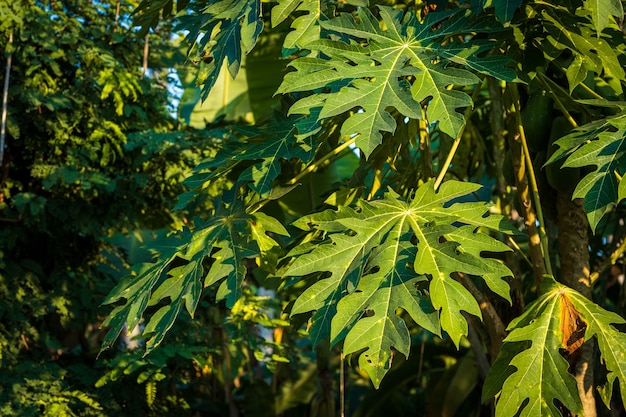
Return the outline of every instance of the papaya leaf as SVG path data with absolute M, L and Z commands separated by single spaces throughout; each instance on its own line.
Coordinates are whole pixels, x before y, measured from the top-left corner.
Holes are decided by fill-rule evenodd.
M 342 135 L 360 134 L 356 143 L 367 156 L 382 142 L 382 132 L 394 132 L 397 125 L 389 110 L 393 107 L 404 116 L 416 119 L 421 118 L 420 101 L 429 102 L 427 115 L 430 122 L 439 122 L 441 130 L 455 137 L 464 124 L 463 116 L 456 110 L 472 105 L 471 98 L 465 92 L 449 89 L 451 85 L 465 86 L 477 83 L 480 79 L 465 69 L 450 67 L 454 63 L 501 79 L 514 80 L 514 71 L 505 67 L 508 59 L 496 56 L 481 56 L 496 44 L 494 42 L 468 39 L 462 43 L 455 39 L 460 35 L 468 37 L 473 33 L 490 33 L 503 27 L 485 20 L 472 20 L 458 9 L 453 11 L 429 13 L 421 23 L 413 13 L 402 14 L 402 10 L 380 6 L 381 23 L 367 8 L 358 9 L 357 16 L 342 12 L 337 18 L 320 22 L 322 28 L 337 35 L 340 40 L 321 39 L 310 43 L 308 49 L 323 50 L 328 59 L 308 57 L 295 60 L 292 65 L 297 70 L 287 74 L 278 92 L 289 93 L 323 89 L 328 90 L 302 99 L 290 108 L 290 113 L 309 114 L 316 108 L 322 106 L 318 119 L 325 119 L 350 111 L 354 112 L 342 125 Z M 437 30 L 432 29 L 436 24 L 442 24 Z
M 507 246 L 496 242 L 488 235 L 479 233 L 481 228 L 511 232 L 511 228 L 501 216 L 485 216 L 489 207 L 486 203 L 452 202 L 477 190 L 479 185 L 453 181 L 446 181 L 436 194 L 432 180 L 417 189 L 412 200 L 404 201 L 391 190 L 381 200 L 359 202 L 359 211 L 344 206 L 335 211 L 329 210 L 301 218 L 294 224 L 300 228 L 322 231 L 329 237 L 319 244 L 310 243 L 296 248 L 287 255 L 296 258 L 283 275 L 297 277 L 318 273 L 325 273 L 296 299 L 291 315 L 314 311 L 310 332 L 314 344 L 329 336 L 333 345 L 345 338 L 344 349 L 348 352 L 366 351 L 358 361 L 377 387 L 390 366 L 393 347 L 399 354 L 408 355 L 410 344 L 409 333 L 403 320 L 396 315 L 399 309 L 405 310 L 417 324 L 435 334 L 440 334 L 440 328 L 447 332 L 457 346 L 462 336 L 467 334 L 468 329 L 460 311 L 480 316 L 479 306 L 469 292 L 453 278 L 455 272 L 481 276 L 492 290 L 508 298 L 501 277 L 512 275 L 508 268 L 494 260 L 481 257 L 481 249 L 499 252 L 510 250 Z
M 619 179 L 626 170 L 626 112 L 584 125 L 576 129 L 571 133 L 554 142 L 559 148 L 546 163 L 546 165 L 566 157 L 563 167 L 594 167 L 591 172 L 584 176 L 573 192 L 573 198 L 583 198 L 585 208 L 591 228 L 595 231 L 603 216 L 613 208 L 620 200 L 626 196 L 626 192 L 619 190 L 624 188 Z
M 278 114 L 264 126 L 239 126 L 234 128 L 231 135 L 224 135 L 226 142 L 221 150 L 198 165 L 193 171 L 193 175 L 185 180 L 185 184 L 194 191 L 180 196 L 178 208 L 182 208 L 198 195 L 200 189 L 205 188 L 213 181 L 223 176 L 247 162 L 249 166 L 239 174 L 238 181 L 248 181 L 250 188 L 265 198 L 270 196 L 276 185 L 274 181 L 281 173 L 281 163 L 292 158 L 298 159 L 306 163 L 313 158 L 313 148 L 310 141 L 300 140 L 296 137 L 297 123 L 303 118 L 299 117 L 284 118 Z
M 511 20 L 515 12 L 522 4 L 522 0 L 493 0 L 492 5 L 495 9 L 495 15 L 498 20 L 503 23 L 509 23 Z
M 263 21 L 261 17 L 260 2 L 253 0 L 219 0 L 206 5 L 193 4 L 193 12 L 188 15 L 179 17 L 180 23 L 177 28 L 188 31 L 185 40 L 190 46 L 188 53 L 193 60 L 192 53 L 195 49 L 195 59 L 201 62 L 196 83 L 202 86 L 201 96 L 204 101 L 213 87 L 224 64 L 233 79 L 237 76 L 242 60 L 242 55 L 250 52 L 255 45 L 258 38 L 263 29 Z
M 554 10 L 548 9 L 542 10 L 542 16 L 544 20 L 544 27 L 547 33 L 546 41 L 551 48 L 547 48 L 548 44 L 543 46 L 546 50 L 554 48 L 560 51 L 568 51 L 574 54 L 573 68 L 568 71 L 569 90 L 571 91 L 582 82 L 587 71 L 592 71 L 599 75 L 603 75 L 620 79 L 625 77 L 624 69 L 619 60 L 617 44 L 610 39 L 594 37 L 594 28 L 590 20 L 584 16 L 576 16 L 569 13 L 559 13 L 558 9 Z
M 562 291 L 569 299 L 587 325 L 585 336 L 586 341 L 594 336 L 598 343 L 601 359 L 608 372 L 606 385 L 604 391 L 610 394 L 605 400 L 606 406 L 610 409 L 610 398 L 615 391 L 614 386 L 618 379 L 622 400 L 626 405 L 626 334 L 617 330 L 614 326 L 626 324 L 626 320 L 617 314 L 605 310 L 579 293 L 564 286 Z
M 260 160 L 260 163 L 256 163 L 248 168 L 239 176 L 239 180 L 251 181 L 250 188 L 265 197 L 272 191 L 273 180 L 277 178 L 281 171 L 280 165 L 282 161 L 289 160 L 293 158 L 306 162 L 310 161 L 313 156 L 312 147 L 308 144 L 297 139 L 296 134 L 295 118 L 273 120 L 267 128 L 260 129 L 252 128 L 248 129 L 253 137 L 235 157 L 236 161 L 246 160 L 251 161 Z
M 225 194 L 224 199 L 216 199 L 216 210 L 207 222 L 196 219 L 194 231 L 185 230 L 155 243 L 153 250 L 158 256 L 157 262 L 140 264 L 113 289 L 103 304 L 119 303 L 102 325 L 110 327 L 103 343 L 102 350 L 111 347 L 126 323 L 130 333 L 142 318 L 147 306 L 158 306 L 141 333 L 149 338 L 146 343 L 146 354 L 159 345 L 183 308 L 193 317 L 203 289 L 222 281 L 217 294 L 217 300 L 225 299 L 227 307 L 231 308 L 242 295 L 242 285 L 247 271 L 245 264 L 246 259 L 261 257 L 261 265 L 275 264 L 274 247 L 279 246 L 267 233 L 286 235 L 287 231 L 274 219 L 264 214 L 256 215 L 245 214 L 244 204 L 231 192 Z M 262 258 L 271 254 L 269 262 Z
M 622 3 L 620 0 L 585 0 L 583 3 L 583 8 L 590 12 L 598 36 L 609 24 L 609 20 L 613 16 L 621 18 L 624 16 L 624 11 Z
M 568 362 L 561 356 L 559 349 L 564 348 L 561 327 L 561 310 L 564 306 L 561 295 L 564 287 L 546 276 L 544 294 L 529 306 L 523 314 L 510 323 L 507 330 L 511 331 L 504 340 L 504 344 L 500 354 L 505 360 L 497 359 L 485 380 L 483 399 L 499 393 L 496 405 L 496 415 L 501 416 L 549 416 L 558 417 L 562 415 L 555 401 L 559 401 L 572 412 L 578 414 L 582 414 L 582 405 L 579 398 L 575 379 L 568 371 Z
M 362 277 L 358 288 L 352 293 L 342 298 L 337 305 L 337 314 L 333 317 L 331 327 L 331 344 L 342 338 L 345 333 L 344 353 L 349 354 L 366 349 L 359 357 L 359 365 L 370 377 L 375 387 L 379 387 L 381 380 L 391 367 L 392 347 L 407 358 L 410 350 L 410 336 L 405 322 L 396 313 L 399 309 L 403 309 L 418 323 L 431 332 L 438 333 L 439 324 L 433 308 L 426 298 L 420 295 L 417 289 L 420 282 L 427 282 L 426 277 L 417 277 L 409 262 L 415 257 L 415 247 L 408 243 L 410 236 L 403 236 L 402 224 L 398 223 L 390 232 L 390 237 L 385 241 L 385 245 L 372 250 L 371 263 L 366 264 L 366 272 L 375 271 Z

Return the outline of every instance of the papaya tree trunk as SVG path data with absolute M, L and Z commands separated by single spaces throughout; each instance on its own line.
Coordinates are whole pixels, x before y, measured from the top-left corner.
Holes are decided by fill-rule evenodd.
M 529 240 L 529 251 L 538 291 L 542 277 L 547 273 L 546 263 L 544 257 L 539 229 L 537 225 L 538 220 L 537 213 L 532 200 L 532 193 L 527 176 L 527 170 L 533 169 L 527 165 L 523 147 L 521 141 L 520 126 L 517 120 L 517 109 L 515 103 L 509 97 L 509 102 L 506 103 L 507 111 L 506 120 L 506 124 L 508 128 L 508 136 L 509 150 L 511 153 L 517 191 L 517 196 L 520 201 L 526 230 Z
M 578 291 L 586 297 L 591 300 L 591 288 L 588 243 L 588 230 L 589 226 L 582 199 L 571 200 L 571 195 L 564 193 L 559 193 L 557 199 L 558 226 L 559 232 L 559 257 L 563 283 Z M 586 340 L 581 348 L 580 358 L 575 365 L 575 375 L 577 382 L 579 394 L 582 401 L 585 417 L 593 417 L 597 415 L 595 400 L 593 393 L 593 362 L 594 340 Z

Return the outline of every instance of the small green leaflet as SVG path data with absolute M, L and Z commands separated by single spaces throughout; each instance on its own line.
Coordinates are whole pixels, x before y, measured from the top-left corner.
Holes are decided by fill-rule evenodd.
M 616 314 L 603 309 L 574 290 L 556 282 L 552 277 L 544 277 L 542 296 L 527 307 L 527 311 L 508 326 L 510 332 L 485 382 L 483 393 L 483 400 L 498 396 L 495 414 L 499 417 L 516 416 L 551 416 L 558 417 L 562 415 L 553 400 L 557 399 L 572 412 L 580 415 L 582 410 L 575 379 L 568 371 L 568 364 L 559 351 L 563 347 L 563 335 L 564 309 L 573 309 L 586 325 L 584 340 L 597 339 L 602 360 L 608 372 L 608 381 L 603 389 L 607 395 L 603 395 L 608 408 L 615 383 L 619 381 L 622 400 L 626 401 L 626 335 L 613 326 L 626 324 L 626 320 Z
M 187 230 L 157 242 L 153 249 L 159 256 L 156 262 L 136 265 L 131 272 L 110 293 L 102 304 L 119 303 L 102 324 L 110 328 L 103 342 L 102 350 L 111 348 L 126 323 L 130 333 L 142 318 L 146 307 L 160 305 L 165 299 L 171 301 L 157 309 L 150 318 L 141 334 L 148 338 L 146 345 L 146 354 L 159 345 L 183 308 L 193 317 L 203 289 L 222 281 L 217 292 L 217 300 L 225 299 L 227 307 L 232 307 L 241 295 L 241 287 L 246 274 L 245 259 L 271 255 L 278 244 L 264 232 L 268 231 L 281 235 L 287 235 L 287 231 L 278 221 L 264 214 L 251 215 L 245 214 L 243 203 L 233 197 L 234 192 L 225 193 L 226 200 L 216 199 L 217 209 L 207 222 L 196 220 L 196 229 L 193 233 Z M 275 260 L 264 263 L 262 258 L 261 265 L 276 264 Z
M 493 291 L 508 299 L 508 285 L 502 278 L 512 275 L 508 268 L 495 260 L 480 257 L 481 251 L 503 252 L 511 249 L 477 229 L 482 228 L 509 233 L 512 229 L 502 216 L 485 216 L 489 207 L 486 203 L 464 202 L 450 203 L 477 190 L 481 185 L 452 181 L 444 182 L 438 193 L 434 191 L 433 180 L 419 187 L 411 201 L 404 201 L 390 190 L 382 200 L 359 202 L 360 211 L 345 207 L 335 211 L 330 210 L 299 219 L 296 227 L 324 231 L 328 237 L 323 243 L 302 245 L 289 253 L 296 259 L 283 275 L 298 277 L 318 273 L 325 273 L 299 296 L 294 305 L 291 314 L 314 311 L 310 332 L 314 344 L 329 336 L 333 345 L 345 338 L 344 349 L 347 354 L 365 350 L 358 361 L 377 387 L 390 367 L 393 349 L 406 356 L 411 348 L 407 325 L 395 314 L 402 308 L 416 323 L 433 333 L 440 334 L 440 329 L 446 331 L 457 346 L 462 336 L 467 334 L 467 324 L 459 312 L 464 311 L 480 317 L 480 310 L 475 298 L 452 276 L 458 272 L 480 276 Z
M 515 76 L 514 71 L 505 67 L 508 60 L 501 56 L 478 56 L 493 48 L 494 42 L 468 39 L 462 43 L 456 40 L 457 36 L 469 36 L 473 33 L 489 33 L 503 28 L 498 23 L 471 19 L 459 9 L 449 12 L 429 13 L 421 23 L 412 12 L 404 15 L 401 10 L 380 6 L 381 23 L 367 8 L 358 9 L 356 19 L 352 14 L 342 13 L 335 19 L 320 22 L 323 29 L 337 34 L 340 40 L 322 39 L 308 44 L 309 49 L 322 51 L 329 59 L 306 57 L 294 61 L 295 72 L 287 74 L 278 92 L 288 93 L 327 89 L 314 95 L 300 100 L 290 109 L 290 113 L 309 114 L 321 106 L 319 120 L 356 110 L 342 125 L 343 135 L 359 134 L 357 144 L 367 156 L 382 142 L 382 132 L 395 132 L 396 122 L 389 110 L 393 107 L 405 117 L 421 118 L 421 102 L 429 100 L 427 115 L 431 123 L 438 121 L 441 130 L 453 136 L 457 135 L 464 124 L 463 116 L 456 110 L 472 105 L 471 98 L 462 91 L 447 89 L 451 85 L 464 86 L 475 84 L 480 80 L 473 73 L 465 69 L 451 67 L 451 62 L 510 82 Z M 438 29 L 432 29 L 435 24 L 442 24 Z
M 609 24 L 609 21 L 612 16 L 623 18 L 624 14 L 623 6 L 621 0 L 585 0 L 583 4 L 585 9 L 589 11 L 595 27 L 598 36 Z
M 205 100 L 216 81 L 224 63 L 233 79 L 237 76 L 242 60 L 242 55 L 250 52 L 255 45 L 258 37 L 263 28 L 260 0 L 218 0 L 206 6 L 194 5 L 194 14 L 179 17 L 180 23 L 176 29 L 189 31 L 185 39 L 191 46 L 188 55 L 197 47 L 196 55 L 201 64 L 197 80 L 197 85 L 202 85 L 202 99 Z
M 626 182 L 621 178 L 626 171 L 626 111 L 620 114 L 587 124 L 576 129 L 571 133 L 559 139 L 555 143 L 559 148 L 546 163 L 546 165 L 563 158 L 567 158 L 562 167 L 594 167 L 592 171 L 583 177 L 574 191 L 573 198 L 583 198 L 585 208 L 591 228 L 595 231 L 603 216 L 608 212 L 620 201 L 626 197 Z

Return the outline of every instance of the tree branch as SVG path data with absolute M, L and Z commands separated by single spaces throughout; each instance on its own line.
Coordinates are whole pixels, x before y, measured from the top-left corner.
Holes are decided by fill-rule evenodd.
M 1 122 L 0 129 L 0 166 L 3 166 L 4 156 L 5 141 L 6 129 L 7 111 L 8 103 L 8 94 L 10 73 L 12 62 L 12 50 L 10 50 L 7 57 L 5 75 L 3 91 L 2 106 Z M 13 33 L 10 33 L 8 42 L 7 49 L 11 48 L 13 41 Z

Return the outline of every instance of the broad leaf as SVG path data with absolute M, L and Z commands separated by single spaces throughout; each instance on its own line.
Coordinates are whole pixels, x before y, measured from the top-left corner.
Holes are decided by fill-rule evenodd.
M 594 29 L 589 18 L 577 16 L 559 9 L 546 8 L 542 10 L 543 26 L 547 33 L 546 39 L 543 45 L 545 50 L 556 50 L 560 53 L 574 53 L 574 60 L 567 73 L 570 91 L 582 82 L 588 71 L 592 71 L 599 75 L 603 74 L 607 76 L 622 79 L 626 76 L 618 57 L 618 48 L 620 44 L 611 39 L 599 38 L 595 36 Z M 549 56 L 548 59 L 552 60 L 556 56 Z
M 156 262 L 137 265 L 129 276 L 122 280 L 102 304 L 120 303 L 107 318 L 102 325 L 111 327 L 104 340 L 102 349 L 111 348 L 126 322 L 130 333 L 139 322 L 148 306 L 160 306 L 150 318 L 142 334 L 149 338 L 146 343 L 147 353 L 159 345 L 183 308 L 193 317 L 204 287 L 211 286 L 223 280 L 217 292 L 217 300 L 225 299 L 227 307 L 232 307 L 241 295 L 243 282 L 246 274 L 245 259 L 271 254 L 277 245 L 265 232 L 287 235 L 286 231 L 275 219 L 263 214 L 257 216 L 245 214 L 244 206 L 230 192 L 226 194 L 227 201 L 216 199 L 217 209 L 208 222 L 196 221 L 196 230 L 192 233 L 184 231 L 157 243 L 153 250 L 159 257 Z M 269 259 L 260 262 L 272 265 L 277 261 Z
M 239 176 L 239 180 L 251 181 L 250 187 L 262 196 L 269 194 L 272 189 L 273 182 L 281 172 L 280 162 L 292 160 L 292 158 L 307 162 L 311 160 L 313 155 L 311 145 L 296 139 L 295 117 L 290 119 L 278 119 L 265 128 L 260 129 L 252 128 L 246 130 L 254 138 L 244 145 L 242 152 L 231 158 L 237 161 L 251 161 L 260 160 L 260 163 L 256 163 L 248 168 Z
M 579 415 L 582 408 L 573 376 L 567 370 L 569 366 L 559 351 L 566 350 L 572 338 L 569 329 L 572 314 L 582 321 L 585 335 L 579 338 L 580 342 L 593 338 L 597 340 L 602 360 L 608 372 L 605 388 L 607 407 L 614 390 L 614 385 L 619 381 L 622 400 L 626 400 L 626 366 L 623 359 L 623 347 L 626 343 L 626 335 L 613 326 L 626 324 L 626 320 L 614 313 L 605 310 L 573 289 L 556 282 L 548 276 L 544 280 L 543 296 L 527 307 L 527 311 L 509 325 L 510 334 L 504 341 L 504 345 L 485 382 L 483 400 L 498 394 L 496 410 L 498 416 L 530 416 L 541 415 L 558 416 L 562 415 L 554 402 L 556 398 L 571 411 Z
M 585 9 L 589 11 L 598 35 L 607 27 L 612 16 L 622 19 L 624 15 L 624 11 L 622 3 L 620 0 L 585 0 L 583 4 Z
M 204 189 L 233 170 L 241 169 L 243 163 L 249 165 L 237 176 L 238 180 L 249 182 L 249 187 L 263 197 L 267 197 L 278 190 L 275 186 L 275 181 L 281 172 L 281 164 L 293 158 L 298 159 L 306 163 L 313 158 L 313 148 L 311 142 L 299 140 L 296 136 L 296 127 L 302 118 L 295 117 L 287 118 L 278 115 L 265 126 L 237 126 L 230 132 L 220 132 L 225 141 L 222 149 L 199 164 L 193 171 L 193 175 L 186 179 L 185 183 L 192 191 L 180 196 L 177 208 L 184 207 Z
M 218 0 L 207 5 L 193 5 L 193 14 L 180 17 L 180 22 L 178 29 L 189 31 L 185 39 L 191 46 L 188 53 L 190 56 L 195 49 L 196 59 L 200 61 L 201 65 L 198 75 L 197 84 L 202 86 L 202 98 L 205 99 L 215 83 L 224 64 L 233 80 L 237 75 L 242 62 L 242 55 L 251 51 L 255 44 L 263 28 L 263 22 L 261 18 L 260 2 L 255 0 Z
M 606 404 L 610 409 L 610 399 L 615 391 L 614 386 L 618 379 L 622 399 L 622 403 L 626 404 L 626 362 L 624 358 L 624 348 L 626 344 L 626 334 L 617 330 L 614 326 L 626 324 L 626 320 L 617 314 L 605 310 L 579 293 L 569 288 L 560 289 L 569 299 L 587 325 L 585 339 L 596 338 L 603 363 L 608 372 L 607 382 L 603 390 L 609 395 L 604 395 Z
M 320 40 L 309 44 L 309 48 L 323 51 L 330 59 L 308 57 L 299 59 L 292 64 L 296 70 L 286 76 L 278 92 L 287 93 L 324 89 L 328 90 L 302 99 L 289 109 L 291 113 L 310 114 L 321 107 L 318 119 L 325 119 L 350 111 L 355 112 L 342 124 L 343 135 L 358 135 L 357 144 L 368 156 L 382 141 L 382 132 L 395 132 L 396 124 L 390 109 L 394 108 L 404 116 L 412 118 L 421 118 L 420 102 L 428 102 L 427 117 L 431 123 L 438 121 L 442 131 L 456 137 L 465 121 L 457 109 L 473 105 L 471 99 L 466 93 L 448 87 L 472 85 L 480 81 L 474 74 L 464 69 L 451 67 L 451 62 L 510 82 L 514 77 L 514 71 L 506 68 L 507 58 L 495 56 L 481 56 L 496 44 L 489 41 L 465 39 L 462 43 L 455 39 L 459 36 L 467 37 L 476 32 L 488 33 L 501 28 L 486 21 L 473 21 L 460 11 L 429 13 L 423 22 L 419 22 L 413 13 L 402 14 L 400 10 L 380 6 L 381 23 L 367 8 L 359 9 L 357 18 L 345 12 L 335 19 L 321 22 L 323 28 L 338 35 L 340 40 Z M 440 23 L 439 29 L 432 28 Z
M 310 228 L 327 232 L 328 238 L 324 243 L 302 245 L 289 254 L 297 258 L 283 275 L 297 277 L 323 272 L 330 275 L 321 277 L 302 293 L 293 306 L 292 314 L 314 311 L 310 333 L 315 343 L 329 336 L 333 345 L 345 337 L 344 349 L 349 353 L 366 349 L 360 363 L 377 387 L 390 365 L 392 348 L 405 355 L 409 353 L 410 341 L 406 325 L 395 313 L 402 308 L 421 326 L 439 335 L 438 314 L 443 328 L 457 345 L 468 329 L 461 310 L 480 317 L 480 309 L 475 299 L 454 277 L 455 272 L 481 276 L 492 290 L 508 298 L 507 284 L 501 278 L 512 275 L 507 267 L 494 260 L 480 257 L 481 250 L 506 251 L 508 247 L 479 232 L 480 227 L 507 232 L 511 229 L 500 216 L 484 216 L 488 209 L 488 204 L 467 202 L 450 204 L 454 199 L 473 193 L 480 186 L 448 180 L 436 194 L 431 180 L 419 188 L 411 201 L 404 201 L 391 191 L 383 199 L 370 202 L 361 201 L 359 211 L 348 208 L 324 212 L 302 218 L 295 224 L 303 229 Z
M 584 176 L 574 191 L 573 198 L 584 198 L 584 207 L 588 217 L 591 228 L 595 230 L 604 215 L 626 196 L 624 181 L 620 179 L 626 171 L 626 112 L 619 115 L 590 123 L 577 128 L 571 133 L 554 142 L 559 148 L 546 164 L 549 164 L 566 157 L 563 167 L 593 167 L 591 172 Z
M 522 4 L 522 0 L 492 0 L 491 4 L 495 9 L 495 14 L 498 20 L 503 23 L 509 23 L 511 20 L 515 12 Z
M 576 381 L 572 375 L 568 373 L 568 362 L 561 356 L 559 349 L 563 348 L 560 317 L 563 301 L 559 292 L 561 287 L 552 280 L 552 287 L 547 287 L 542 297 L 528 306 L 525 312 L 508 326 L 509 334 L 505 339 L 501 354 L 511 361 L 496 361 L 485 382 L 485 394 L 489 396 L 499 393 L 496 408 L 496 414 L 501 417 L 516 416 L 524 417 L 539 416 L 547 416 L 558 417 L 562 415 L 555 401 L 559 401 L 572 412 L 580 415 L 582 407 L 577 391 Z
M 295 48 L 302 49 L 310 49 L 308 44 L 320 38 L 321 29 L 319 22 L 322 17 L 322 13 L 326 6 L 324 0 L 283 0 L 273 7 L 271 13 L 272 25 L 275 27 L 293 12 L 304 12 L 294 19 L 291 25 L 292 30 L 286 36 L 283 46 L 286 50 L 291 50 Z

